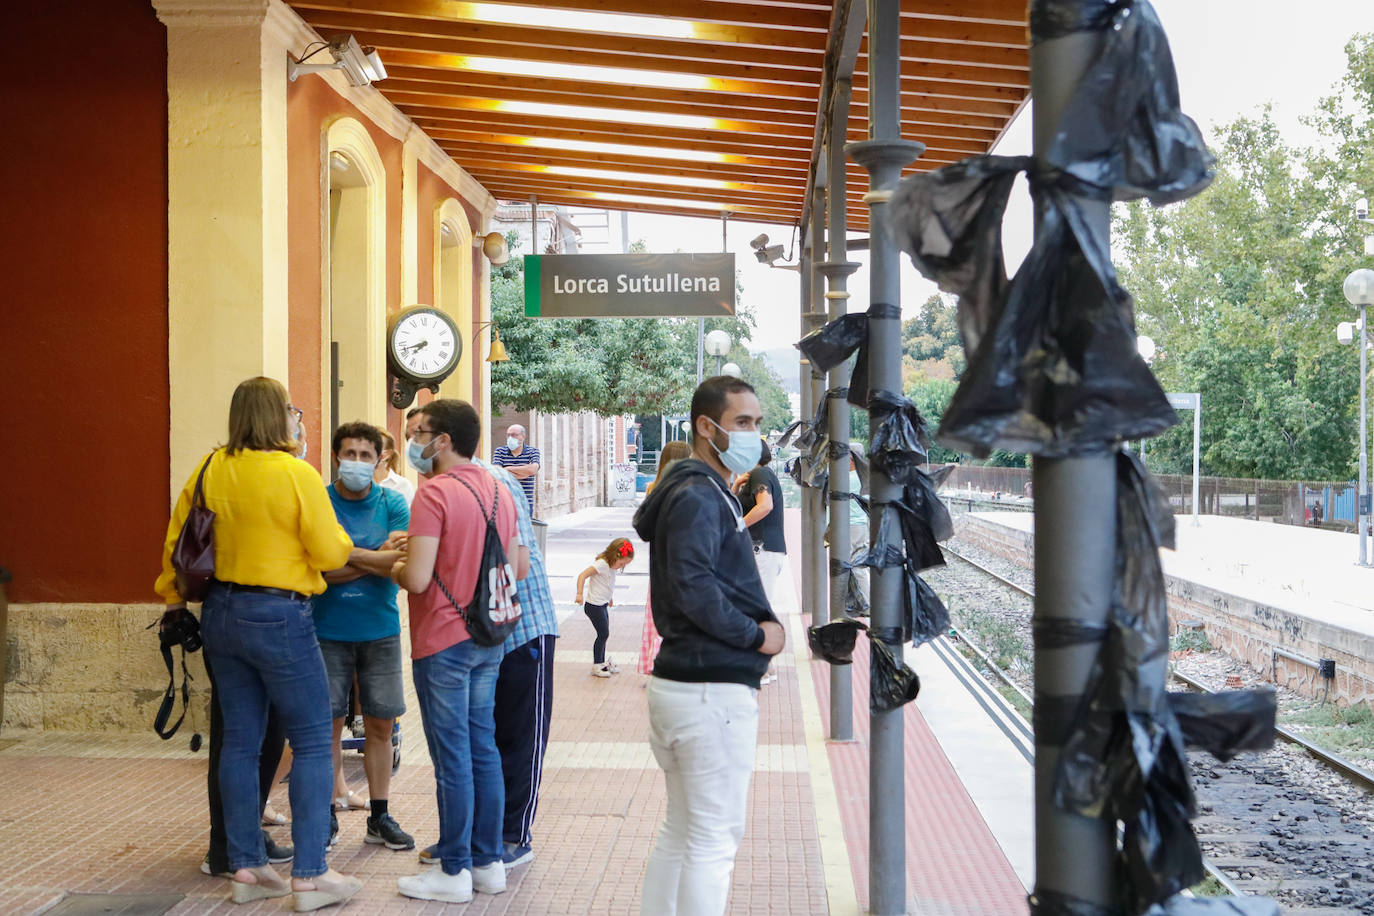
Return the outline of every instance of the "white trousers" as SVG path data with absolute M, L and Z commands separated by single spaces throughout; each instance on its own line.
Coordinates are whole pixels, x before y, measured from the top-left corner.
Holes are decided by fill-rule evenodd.
M 757 689 L 730 683 L 685 683 L 652 676 L 647 690 L 650 715 L 650 744 L 656 759 L 664 772 L 667 791 L 667 812 L 646 870 L 640 911 L 643 916 L 719 916 L 725 911 L 735 856 L 745 828 L 749 787 L 754 765 L 758 723 Z
M 775 602 L 775 596 L 778 585 L 781 580 L 786 554 L 781 552 L 773 552 L 765 550 L 755 552 L 756 565 L 758 569 L 767 600 L 776 613 Z

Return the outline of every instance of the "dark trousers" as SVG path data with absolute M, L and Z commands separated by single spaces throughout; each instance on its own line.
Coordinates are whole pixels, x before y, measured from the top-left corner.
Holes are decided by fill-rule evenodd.
M 553 699 L 553 666 L 556 637 L 544 634 L 516 648 L 505 656 L 499 670 L 495 699 L 496 744 L 501 757 L 505 794 L 503 841 L 518 846 L 531 846 L 531 827 L 536 813 L 543 762 L 548 741 Z
M 589 603 L 584 605 L 584 612 L 591 622 L 595 630 L 596 636 L 593 647 L 593 658 L 594 664 L 599 665 L 605 662 L 605 651 L 609 635 L 609 617 L 607 605 L 594 605 Z
M 216 694 L 214 677 L 209 657 L 202 653 L 211 689 L 207 786 L 210 817 L 210 840 L 208 860 L 212 873 L 228 871 L 227 837 L 224 823 L 219 778 L 220 761 L 223 744 L 223 713 Z M 285 731 L 273 708 L 269 706 L 259 765 L 260 809 L 266 805 L 285 746 Z

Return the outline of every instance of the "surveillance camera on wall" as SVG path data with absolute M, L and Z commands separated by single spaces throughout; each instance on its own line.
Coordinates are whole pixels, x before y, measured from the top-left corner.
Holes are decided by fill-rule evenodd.
M 750 241 L 750 246 L 757 251 L 761 251 L 767 246 L 769 239 L 768 234 L 760 234 Z
M 1355 215 L 1357 219 L 1363 221 L 1369 219 L 1369 206 L 1367 198 L 1360 198 L 1355 205 Z
M 333 58 L 333 64 L 307 64 L 303 62 L 318 51 L 298 61 L 293 57 L 288 56 L 288 79 L 293 82 L 300 74 L 341 70 L 351 86 L 362 87 L 387 78 L 386 70 L 375 48 L 371 47 L 362 48 L 352 35 L 340 35 L 332 38 L 323 50 L 327 50 Z

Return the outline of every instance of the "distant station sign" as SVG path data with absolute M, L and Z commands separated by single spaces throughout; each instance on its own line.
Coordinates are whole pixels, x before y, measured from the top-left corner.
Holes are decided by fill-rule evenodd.
M 735 314 L 735 255 L 724 253 L 690 254 L 589 254 L 524 256 L 525 285 L 525 312 L 527 317 L 552 318 L 722 316 Z
M 1166 396 L 1172 408 L 1179 409 L 1184 409 L 1197 410 L 1199 399 L 1199 393 L 1170 393 Z

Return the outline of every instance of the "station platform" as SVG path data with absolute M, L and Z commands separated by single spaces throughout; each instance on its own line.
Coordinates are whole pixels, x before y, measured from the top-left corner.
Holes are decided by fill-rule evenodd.
M 1327 689 L 1341 702 L 1358 703 L 1374 697 L 1374 567 L 1358 566 L 1358 535 L 1312 528 L 1212 515 L 1177 515 L 1175 550 L 1161 550 L 1174 626 L 1202 627 L 1212 643 L 1289 687 L 1311 695 Z M 970 512 L 957 519 L 956 534 L 1029 568 L 1033 554 L 1034 515 L 1023 511 Z M 1318 677 L 1317 659 L 1333 659 L 1336 673 L 1329 686 Z
M 206 723 L 189 721 L 172 741 L 162 742 L 152 733 L 41 733 L 0 735 L 0 779 L 10 803 L 0 817 L 0 913 L 70 915 L 100 912 L 257 914 L 285 912 L 290 904 L 279 899 L 240 906 L 229 903 L 227 881 L 199 873 L 207 832 L 204 752 L 189 752 L 189 736 Z M 647 744 L 646 678 L 635 671 L 648 584 L 647 549 L 620 577 L 611 618 L 610 653 L 623 673 L 608 679 L 590 677 L 592 627 L 572 600 L 574 578 L 614 536 L 631 536 L 631 509 L 592 509 L 552 522 L 548 534 L 548 565 L 562 631 L 555 659 L 554 714 L 531 864 L 511 870 L 505 895 L 479 895 L 461 911 L 476 913 L 638 913 L 641 876 L 666 804 L 662 778 Z M 785 590 L 779 611 L 788 628 L 788 647 L 775 663 L 780 679 L 760 692 L 760 730 L 748 825 L 736 862 L 728 913 L 855 915 L 867 903 L 867 652 L 854 665 L 856 742 L 828 745 L 823 735 L 828 665 L 809 660 L 796 592 Z M 912 659 L 923 679 L 922 696 L 905 710 L 908 892 L 912 914 L 1024 913 L 1030 869 L 1030 776 L 1025 757 L 985 714 L 960 683 L 957 661 L 943 660 L 933 646 Z M 414 914 L 456 911 L 456 907 L 410 900 L 396 894 L 395 878 L 418 871 L 417 854 L 364 845 L 365 813 L 341 812 L 341 839 L 329 861 L 334 868 L 365 878 L 365 888 L 350 904 L 325 912 Z M 409 713 L 402 720 L 402 764 L 392 783 L 390 810 L 422 847 L 437 838 L 433 778 L 406 665 Z M 349 786 L 366 792 L 361 755 L 344 754 Z M 288 811 L 285 786 L 273 794 L 278 810 Z M 271 829 L 278 842 L 290 843 L 289 826 Z

